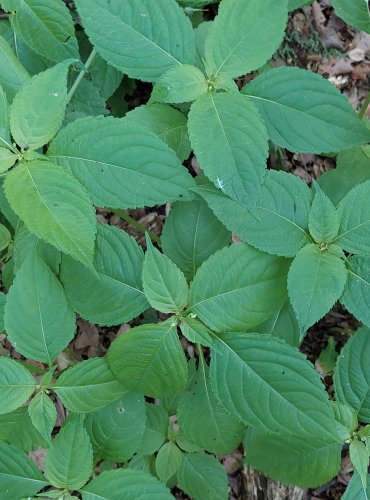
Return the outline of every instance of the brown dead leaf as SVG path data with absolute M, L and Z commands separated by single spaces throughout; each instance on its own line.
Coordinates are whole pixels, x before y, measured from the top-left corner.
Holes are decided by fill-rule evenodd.
M 78 332 L 76 340 L 74 344 L 74 348 L 78 350 L 93 346 L 96 347 L 99 345 L 99 332 L 97 327 L 81 318 L 78 318 L 77 321 L 78 328 Z
M 312 5 L 312 14 L 315 26 L 319 34 L 320 40 L 322 44 L 325 48 L 335 48 L 339 50 L 343 50 L 344 46 L 342 41 L 340 40 L 337 29 L 333 24 L 334 22 L 331 16 L 328 21 L 325 16 L 319 3 L 315 0 Z

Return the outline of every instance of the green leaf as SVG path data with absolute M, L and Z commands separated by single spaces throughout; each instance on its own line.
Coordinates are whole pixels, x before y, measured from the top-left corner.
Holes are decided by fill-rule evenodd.
M 181 397 L 178 407 L 177 416 L 181 434 L 188 440 L 194 443 L 202 449 L 215 454 L 222 454 L 231 453 L 242 441 L 245 430 L 245 426 L 237 420 L 222 407 L 212 391 L 209 376 L 209 370 L 203 359 L 201 358 L 197 373 L 187 390 Z
M 0 442 L 0 481 L 2 490 L 1 495 L 1 500 L 12 500 L 23 497 L 29 497 L 37 494 L 43 488 L 47 485 L 46 480 L 34 463 L 29 457 L 14 446 Z
M 228 245 L 231 240 L 231 235 L 216 218 L 203 200 L 196 200 L 192 202 L 178 203 L 174 204 L 169 214 L 166 218 L 161 238 L 163 251 L 184 273 L 189 280 L 191 280 L 202 263 L 218 250 Z
M 275 337 L 285 340 L 289 344 L 296 347 L 300 345 L 302 338 L 302 333 L 292 306 L 291 305 L 288 299 L 270 318 L 253 329 L 255 333 L 270 334 Z
M 131 469 L 118 469 L 105 472 L 92 480 L 82 491 L 82 496 L 83 500 L 131 500 L 134 498 L 138 500 L 143 500 L 147 498 L 151 500 L 175 500 L 169 490 L 159 481 L 151 475 L 147 473 Z
M 6 249 L 9 245 L 12 239 L 11 235 L 7 227 L 2 224 L 0 224 L 0 252 Z
M 216 396 L 230 413 L 243 422 L 263 432 L 284 434 L 288 437 L 295 436 L 310 438 L 314 435 L 317 439 L 327 443 L 339 442 L 332 409 L 329 403 L 327 394 L 318 374 L 311 363 L 296 349 L 281 340 L 268 335 L 237 333 L 227 333 L 220 336 L 219 352 L 212 352 L 210 371 L 212 387 Z M 247 381 L 241 385 L 240 380 Z
M 369 459 L 369 452 L 365 444 L 359 440 L 355 438 L 350 444 L 349 451 L 350 458 L 353 465 L 356 471 L 359 474 L 361 481 L 364 492 L 367 488 L 367 482 Z
M 118 7 L 109 0 L 77 0 L 76 4 L 87 34 L 100 55 L 113 66 L 131 77 L 147 81 L 154 81 L 172 67 L 193 63 L 195 55 L 194 37 L 191 23 L 183 11 L 174 0 L 158 0 L 152 3 L 145 0 L 127 0 Z
M 289 261 L 260 252 L 245 244 L 237 244 L 219 251 L 205 262 L 197 273 L 191 285 L 189 303 L 191 310 L 207 325 L 214 331 L 244 330 L 252 328 L 265 320 L 286 301 L 286 278 Z
M 142 205 L 151 206 L 190 197 L 187 189 L 194 186 L 194 181 L 186 169 L 182 167 L 175 153 L 155 135 L 136 123 L 131 123 L 124 118 L 120 119 L 109 117 L 96 117 L 77 120 L 71 123 L 59 133 L 48 151 L 48 157 L 54 162 L 71 170 L 74 175 L 86 188 L 97 206 L 119 208 L 134 208 Z
M 366 0 L 333 0 L 332 4 L 335 10 L 336 15 L 340 17 L 347 23 L 363 31 L 370 33 L 370 14 L 368 5 Z
M 166 313 L 173 312 L 180 312 L 184 309 L 188 302 L 189 288 L 185 277 L 181 270 L 172 262 L 170 258 L 160 252 L 153 246 L 149 237 L 147 235 L 147 251 L 145 255 L 143 270 L 143 286 L 144 292 L 151 306 L 159 311 Z
M 0 393 L 1 397 L 0 410 L 0 414 L 4 414 L 9 413 L 21 406 L 27 401 L 36 388 L 35 380 L 28 370 L 19 363 L 2 355 L 0 358 Z
M 354 187 L 340 203 L 338 207 L 338 213 L 340 220 L 340 225 L 339 234 L 335 241 L 339 245 L 348 252 L 355 253 L 370 254 L 370 206 L 368 202 L 370 194 L 370 181 L 367 181 L 355 187 Z
M 288 10 L 291 11 L 302 7 L 307 4 L 311 2 L 311 0 L 288 0 Z
M 266 126 L 269 135 L 273 142 L 292 151 L 308 152 L 315 153 L 340 151 L 365 142 L 369 139 L 369 133 L 363 121 L 359 119 L 346 97 L 327 80 L 313 72 L 291 67 L 282 67 L 262 73 L 243 89 L 243 93 L 248 95 L 251 100 L 257 107 Z
M 279 47 L 283 37 L 288 18 L 287 5 L 287 0 L 282 0 L 278 2 L 274 0 L 260 0 L 256 2 L 252 0 L 223 0 L 220 5 L 219 12 L 207 37 L 205 50 L 207 75 L 212 76 L 225 75 L 233 78 L 250 72 L 263 66 Z M 268 33 L 268 38 L 264 35 Z
M 205 72 L 205 52 L 206 42 L 212 26 L 214 21 L 205 21 L 201 23 L 194 29 L 195 39 L 196 54 L 195 61 L 196 66 Z
M 370 276 L 369 265 L 370 261 L 369 257 L 353 256 L 347 259 L 347 281 L 340 301 L 346 308 L 353 315 L 365 325 L 370 327 Z
M 61 126 L 64 117 L 67 104 L 67 78 L 69 67 L 71 63 L 68 61 L 59 64 L 33 77 L 25 83 L 20 91 L 15 98 L 10 108 L 10 126 L 13 138 L 18 145 L 24 150 L 35 150 L 49 142 Z
M 160 76 L 153 88 L 151 96 L 151 102 L 168 103 L 184 103 L 193 101 L 208 91 L 208 85 L 205 76 L 199 69 L 194 66 L 188 65 L 183 65 L 181 66 L 176 66 L 170 69 L 164 74 Z
M 148 396 L 159 398 L 179 393 L 185 388 L 187 381 L 187 365 L 184 353 L 176 331 L 176 322 L 173 327 L 171 321 L 154 326 L 149 324 L 133 328 L 115 340 L 108 351 L 108 362 L 114 374 L 128 389 L 139 392 Z
M 367 475 L 367 483 L 368 485 L 365 492 L 362 485 L 361 479 L 358 473 L 355 471 L 342 497 L 342 500 L 354 500 L 352 499 L 361 500 L 367 500 L 370 496 L 370 474 Z
M 98 225 L 96 242 L 93 262 L 96 274 L 89 270 L 84 266 L 68 257 L 63 257 L 60 276 L 68 298 L 74 309 L 84 318 L 90 321 L 104 326 L 124 323 L 139 315 L 149 307 L 148 303 L 142 290 L 141 278 L 144 256 L 143 252 L 134 239 L 124 232 L 115 227 L 107 225 Z
M 347 274 L 344 262 L 339 255 L 328 250 L 320 250 L 315 244 L 309 244 L 301 249 L 293 261 L 288 274 L 288 290 L 290 299 L 302 330 L 306 330 L 325 315 L 333 306 L 340 297 L 343 291 L 347 278 Z
M 90 436 L 94 451 L 96 457 L 101 458 L 115 462 L 124 462 L 130 459 L 139 449 L 144 436 L 146 419 L 144 402 L 144 398 L 140 395 L 133 393 L 126 393 L 117 400 L 105 407 L 89 415 L 86 421 L 86 428 Z
M 1 71 L 0 73 L 0 142 L 1 150 L 3 147 L 12 149 L 11 138 L 10 140 L 9 118 L 9 107 L 6 95 L 1 85 Z
M 337 442 L 326 442 L 316 438 L 316 436 L 302 437 L 266 434 L 251 429 L 247 431 L 246 445 L 246 461 L 256 470 L 262 472 L 274 480 L 304 488 L 317 487 L 330 481 L 339 471 L 341 459 L 341 444 Z
M 69 254 L 91 269 L 96 228 L 95 212 L 88 195 L 76 179 L 62 168 L 47 161 L 36 160 L 28 162 L 23 162 L 7 176 L 4 184 L 5 194 L 14 212 L 21 218 L 28 228 L 32 232 L 38 237 L 45 240 L 63 252 Z
M 162 445 L 165 441 L 167 436 L 167 431 L 169 424 L 169 417 L 168 412 L 164 409 L 162 405 L 146 403 L 145 404 L 147 420 L 146 423 L 146 427 L 143 439 L 138 452 L 139 454 L 147 456 L 156 452 Z
M 34 426 L 40 433 L 49 444 L 51 440 L 51 434 L 55 424 L 57 418 L 57 414 L 56 409 L 54 404 L 49 397 L 43 392 L 39 392 L 32 400 L 28 407 L 28 411 L 32 422 Z
M 208 347 L 212 347 L 217 349 L 217 339 L 214 337 L 212 337 L 212 332 L 203 324 L 194 318 L 190 316 L 183 318 L 180 326 L 182 334 L 187 338 L 190 342 L 203 345 Z
M 181 163 L 190 156 L 191 148 L 187 128 L 187 119 L 181 112 L 165 104 L 140 105 L 125 115 L 125 120 L 145 127 L 156 135 L 172 149 L 175 151 Z
M 38 54 L 56 62 L 60 62 L 70 58 L 78 58 L 78 47 L 75 35 L 73 21 L 70 12 L 63 1 L 59 0 L 22 0 L 15 8 L 15 13 L 11 17 L 12 25 L 16 33 L 25 41 L 28 46 Z
M 9 340 L 18 352 L 26 357 L 50 364 L 58 356 L 73 338 L 75 331 L 75 318 L 62 286 L 56 277 L 35 251 L 27 259 L 19 270 L 9 291 L 5 308 L 5 325 Z
M 77 119 L 84 118 L 90 116 L 105 116 L 109 114 L 109 112 L 106 107 L 105 99 L 101 96 L 98 89 L 89 81 L 83 78 L 67 107 L 65 117 L 63 124 L 66 125 Z
M 319 366 L 326 372 L 324 373 L 329 373 L 333 371 L 335 367 L 338 354 L 336 350 L 336 344 L 334 336 L 330 336 L 327 341 L 327 345 L 321 352 L 319 358 Z
M 19 90 L 30 77 L 29 73 L 27 71 L 18 60 L 15 54 L 4 38 L 0 35 L 0 84 L 4 91 L 10 103 Z
M 228 496 L 228 482 L 226 474 L 221 464 L 215 457 L 201 453 L 189 453 L 184 456 L 183 461 L 178 474 L 178 478 L 181 489 L 182 489 L 195 500 L 227 500 Z
M 0 441 L 4 441 L 28 452 L 33 451 L 40 447 L 46 447 L 47 443 L 33 425 L 26 407 L 21 407 L 14 411 L 0 416 Z
M 366 328 L 360 328 L 348 341 L 342 350 L 337 362 L 334 372 L 334 387 L 337 401 L 347 405 L 355 411 L 360 421 L 370 423 L 370 366 L 366 361 L 370 355 L 370 330 Z
M 80 489 L 87 481 L 92 473 L 93 463 L 93 453 L 89 437 L 87 432 L 83 426 L 83 417 L 79 415 L 73 415 L 66 420 L 58 434 L 47 451 L 45 462 L 45 474 L 47 478 L 53 486 L 73 490 Z
M 243 202 L 248 205 L 253 205 L 259 193 L 266 169 L 266 160 L 268 153 L 268 140 L 265 128 L 255 107 L 250 103 L 246 97 L 240 94 L 219 93 L 203 95 L 193 103 L 189 114 L 188 127 L 192 146 L 198 161 L 206 176 L 216 183 L 216 186 L 232 198 Z M 207 134 L 203 133 L 207 129 Z
M 180 450 L 174 443 L 170 441 L 164 444 L 159 451 L 156 457 L 155 464 L 156 473 L 160 480 L 166 484 L 171 478 L 177 474 L 181 466 L 183 458 L 183 454 Z
M 114 377 L 105 359 L 103 358 L 93 358 L 78 363 L 65 371 L 58 379 L 53 389 L 65 407 L 70 411 L 88 413 L 104 407 L 121 396 L 126 390 Z
M 338 433 L 340 437 L 343 442 L 351 439 L 353 432 L 357 429 L 358 425 L 358 421 L 355 412 L 348 406 L 332 400 L 332 406 L 336 422 L 336 426 Z
M 2 292 L 0 292 L 0 333 L 2 333 L 5 329 L 4 321 L 5 307 L 6 302 L 7 298 L 7 295 Z
M 220 221 L 231 231 L 235 233 L 243 240 L 263 251 L 273 254 L 290 257 L 295 256 L 302 246 L 310 241 L 310 237 L 308 233 L 308 223 L 312 194 L 306 184 L 296 176 L 282 171 L 269 170 L 267 173 L 255 206 L 250 210 L 245 204 L 231 199 L 219 190 L 207 185 L 197 187 L 195 191 L 203 197 Z
M 311 235 L 317 243 L 329 243 L 337 236 L 339 229 L 339 222 L 337 213 L 335 208 L 331 201 L 321 189 L 319 185 L 314 180 L 314 188 L 315 194 L 309 216 L 309 229 Z
M 15 164 L 18 159 L 18 156 L 13 153 L 8 149 L 6 148 L 0 147 L 0 174 L 5 172 Z

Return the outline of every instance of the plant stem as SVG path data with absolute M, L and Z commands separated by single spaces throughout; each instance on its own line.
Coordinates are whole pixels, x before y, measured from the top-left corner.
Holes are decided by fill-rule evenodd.
M 360 109 L 359 113 L 359 117 L 362 119 L 365 117 L 367 109 L 370 103 L 370 91 L 369 91 Z
M 108 209 L 124 220 L 140 232 L 144 234 L 148 233 L 152 241 L 156 243 L 157 245 L 161 246 L 161 242 L 160 237 L 150 231 L 142 224 L 130 216 L 125 210 L 119 209 Z
M 77 89 L 85 75 L 88 71 L 91 65 L 97 54 L 95 47 L 91 52 L 84 66 L 84 69 L 80 72 L 68 93 L 67 98 L 67 102 L 70 102 Z

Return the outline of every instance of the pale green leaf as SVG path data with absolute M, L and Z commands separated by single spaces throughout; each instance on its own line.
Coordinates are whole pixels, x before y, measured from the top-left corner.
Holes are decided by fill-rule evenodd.
M 1 491 L 0 495 L 2 500 L 13 500 L 25 497 L 30 497 L 37 494 L 43 488 L 47 485 L 47 482 L 33 461 L 24 453 L 14 446 L 4 443 L 0 441 L 0 477 Z
M 124 462 L 130 459 L 139 449 L 144 435 L 146 418 L 144 402 L 143 396 L 133 393 L 127 393 L 107 406 L 89 415 L 85 425 L 90 436 L 95 455 L 100 458 L 114 462 Z
M 248 95 L 251 100 L 257 107 L 266 126 L 269 135 L 273 142 L 292 151 L 308 152 L 315 153 L 340 151 L 367 141 L 370 134 L 365 125 L 358 117 L 346 97 L 327 80 L 313 72 L 291 67 L 283 67 L 264 72 L 244 88 L 242 92 Z
M 348 341 L 342 350 L 337 362 L 334 372 L 334 387 L 337 400 L 342 403 L 352 408 L 356 413 L 360 421 L 365 422 L 370 422 L 370 366 L 367 360 L 370 355 L 370 330 L 366 328 L 360 328 Z
M 336 423 L 336 427 L 339 435 L 343 442 L 351 439 L 353 432 L 357 429 L 358 425 L 358 421 L 355 412 L 348 406 L 332 400 L 332 406 Z
M 270 318 L 253 329 L 253 332 L 265 334 L 270 334 L 275 337 L 285 340 L 289 344 L 298 348 L 302 340 L 302 333 L 292 306 L 288 299 Z
M 347 23 L 363 31 L 370 33 L 370 14 L 368 5 L 367 0 L 333 0 L 332 4 L 335 10 L 336 15 L 340 17 Z
M 155 468 L 157 475 L 162 482 L 166 483 L 176 474 L 177 474 L 181 466 L 183 458 L 183 454 L 178 447 L 171 441 L 164 444 L 159 451 L 156 457 L 155 464 Z
M 231 231 L 235 233 L 243 240 L 263 251 L 273 254 L 290 257 L 295 256 L 302 246 L 310 241 L 308 230 L 308 223 L 312 194 L 306 184 L 296 176 L 282 171 L 269 170 L 267 173 L 255 206 L 249 210 L 245 204 L 231 199 L 219 190 L 207 185 L 197 187 L 195 191 L 203 197 L 220 221 Z
M 12 149 L 12 146 L 10 137 L 9 120 L 9 107 L 6 95 L 1 84 L 1 70 L 0 72 L 0 142 L 1 150 L 3 147 Z M 0 45 L 1 48 L 1 42 Z
M 118 469 L 105 472 L 92 480 L 82 491 L 82 496 L 83 500 L 148 500 L 175 500 L 170 492 L 163 484 L 150 474 L 132 469 Z
M 228 496 L 228 480 L 224 469 L 219 461 L 213 456 L 201 453 L 191 453 L 185 455 L 178 474 L 178 478 L 181 489 L 182 489 L 195 500 L 227 500 Z
M 93 358 L 78 363 L 67 370 L 59 377 L 56 383 L 52 388 L 65 407 L 70 411 L 88 413 L 99 409 L 107 405 L 121 396 L 126 390 L 114 377 L 105 359 L 103 358 Z
M 172 262 L 170 258 L 163 254 L 153 246 L 149 237 L 147 235 L 147 250 L 144 261 L 142 278 L 143 280 L 143 289 L 146 297 L 152 307 L 164 313 L 175 312 L 180 312 L 184 309 L 188 302 L 189 288 L 185 277 L 182 271 Z
M 289 262 L 288 260 L 265 254 L 245 244 L 238 244 L 219 251 L 205 262 L 197 273 L 191 285 L 189 303 L 191 310 L 214 331 L 245 330 L 254 327 L 265 320 L 286 301 L 286 279 Z
M 331 201 L 321 189 L 319 185 L 314 180 L 314 188 L 315 194 L 309 216 L 309 229 L 311 235 L 317 243 L 329 243 L 337 236 L 339 229 L 339 219 L 335 208 Z
M 98 225 L 93 264 L 96 274 L 89 270 L 84 266 L 68 257 L 63 257 L 60 276 L 68 298 L 74 309 L 84 318 L 93 323 L 104 325 L 120 324 L 128 321 L 137 316 L 149 307 L 148 303 L 142 290 L 141 278 L 144 255 L 142 250 L 133 238 L 123 231 L 115 227 L 107 225 Z
M 290 299 L 302 330 L 306 330 L 325 315 L 333 306 L 340 297 L 343 291 L 347 278 L 347 274 L 344 262 L 339 255 L 329 250 L 320 250 L 315 244 L 309 244 L 301 249 L 293 261 L 288 274 L 288 290 Z
M 202 323 L 196 319 L 190 316 L 183 318 L 180 326 L 182 334 L 187 338 L 190 342 L 203 345 L 208 347 L 212 347 L 217 349 L 217 339 L 213 336 L 211 331 Z
M 58 434 L 54 439 L 47 452 L 45 463 L 45 474 L 47 478 L 53 486 L 61 488 L 66 488 L 70 490 L 75 490 L 81 488 L 87 481 L 92 473 L 93 463 L 93 451 L 87 431 L 83 428 L 83 417 L 79 415 L 73 415 L 66 420 Z
M 77 120 L 71 123 L 58 134 L 48 151 L 48 157 L 54 162 L 71 170 L 74 175 L 86 188 L 97 206 L 119 208 L 134 208 L 145 205 L 151 206 L 190 197 L 187 189 L 194 186 L 194 181 L 186 169 L 182 167 L 174 151 L 152 133 L 143 127 L 127 120 L 108 117 L 96 117 Z
M 311 363 L 295 348 L 278 339 L 268 335 L 237 333 L 227 333 L 220 336 L 219 352 L 212 352 L 210 371 L 212 387 L 217 397 L 229 412 L 245 423 L 263 432 L 285 434 L 287 438 L 291 436 L 310 438 L 314 435 L 317 439 L 327 443 L 340 442 L 335 427 L 335 422 L 332 408 L 329 403 L 328 396 L 318 374 Z
M 206 176 L 216 183 L 217 187 L 235 200 L 241 201 L 248 205 L 253 205 L 259 193 L 266 169 L 266 160 L 268 153 L 268 140 L 266 130 L 255 107 L 250 103 L 246 97 L 240 94 L 219 93 L 203 95 L 193 103 L 189 115 L 188 127 L 192 146 L 198 161 Z
M 4 441 L 28 452 L 33 451 L 40 447 L 46 447 L 47 443 L 33 425 L 30 418 L 26 407 L 21 407 L 14 411 L 0 416 L 0 441 Z
M 347 259 L 347 281 L 340 301 L 346 308 L 353 315 L 365 325 L 370 327 L 370 273 L 369 269 L 370 257 L 352 256 Z
M 11 359 L 1 355 L 0 360 L 0 414 L 4 414 L 9 413 L 23 405 L 29 398 L 36 388 L 35 380 L 28 370 L 19 363 Z
M 365 492 L 367 487 L 367 482 L 369 459 L 369 452 L 366 445 L 361 441 L 355 438 L 350 444 L 349 449 L 349 453 L 351 461 L 356 471 L 359 475 L 361 480 L 362 486 Z
M 73 338 L 75 331 L 75 317 L 61 284 L 39 255 L 34 251 L 26 260 L 18 272 L 8 294 L 5 309 L 5 325 L 9 340 L 17 351 L 26 357 L 50 364 L 58 356 Z
M 139 454 L 147 456 L 156 452 L 162 445 L 165 441 L 167 436 L 167 431 L 169 424 L 169 415 L 162 405 L 145 403 L 146 415 L 147 416 L 146 427 L 143 439 L 138 452 Z
M 4 173 L 5 172 L 14 165 L 19 158 L 7 148 L 0 147 L 0 174 Z
M 208 85 L 205 76 L 199 69 L 194 66 L 188 65 L 184 65 L 171 68 L 164 74 L 160 76 L 153 88 L 151 96 L 151 102 L 168 103 L 182 103 L 191 102 L 195 100 L 203 94 L 207 93 L 208 89 Z
M 231 233 L 225 229 L 202 200 L 196 200 L 192 202 L 180 203 L 174 204 L 169 214 L 166 218 L 161 238 L 163 251 L 184 273 L 190 281 L 202 263 L 218 250 L 228 245 L 231 240 Z
M 13 138 L 18 145 L 24 150 L 35 150 L 49 142 L 61 126 L 64 117 L 67 104 L 67 77 L 70 64 L 70 61 L 59 64 L 33 77 L 24 84 L 22 88 L 13 101 L 10 110 L 10 126 Z
M 38 54 L 56 62 L 60 62 L 70 58 L 78 58 L 78 47 L 74 29 L 74 25 L 70 12 L 62 0 L 22 0 L 15 8 L 15 14 L 12 15 L 11 20 L 14 30 L 26 43 L 33 50 Z
M 50 443 L 51 439 L 51 434 L 55 424 L 57 418 L 57 414 L 55 406 L 51 399 L 43 392 L 39 392 L 32 400 L 28 407 L 28 411 L 32 422 L 34 426 L 40 433 L 44 438 L 46 442 Z
M 115 340 L 108 351 L 108 362 L 114 374 L 128 389 L 139 392 L 148 396 L 159 398 L 179 393 L 185 388 L 187 381 L 187 365 L 184 353 L 176 331 L 176 324 L 172 325 L 171 321 L 157 325 L 148 324 L 133 328 Z
M 29 74 L 19 61 L 9 45 L 4 38 L 0 35 L 0 84 L 4 91 L 9 102 L 11 102 L 16 94 L 24 84 L 30 78 Z
M 158 0 L 154 2 L 146 0 L 127 0 L 118 4 L 107 0 L 76 0 L 77 9 L 82 19 L 82 23 L 89 38 L 101 56 L 112 65 L 132 78 L 136 78 L 146 81 L 154 81 L 169 69 L 183 64 L 193 64 L 195 55 L 194 36 L 190 21 L 182 10 L 174 0 Z
M 45 240 L 63 252 L 69 254 L 87 266 L 92 268 L 92 263 L 96 225 L 95 212 L 88 195 L 76 179 L 62 168 L 49 162 L 36 160 L 22 163 L 7 176 L 4 185 L 6 196 L 14 212 L 21 218 L 28 228 L 32 232 L 38 237 Z
M 211 77 L 221 75 L 236 77 L 257 69 L 264 65 L 279 47 L 284 35 L 284 31 L 288 20 L 287 0 L 258 0 L 223 0 L 220 5 L 219 12 L 207 37 L 205 53 L 207 74 Z
M 7 227 L 2 224 L 0 224 L 0 252 L 6 249 L 9 245 L 12 239 L 11 235 Z

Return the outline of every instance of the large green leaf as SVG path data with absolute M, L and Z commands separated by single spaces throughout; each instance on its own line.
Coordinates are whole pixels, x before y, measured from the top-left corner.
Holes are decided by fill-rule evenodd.
M 30 76 L 26 69 L 22 65 L 17 58 L 15 54 L 4 38 L 0 35 L 0 83 L 6 95 L 9 102 L 11 102 L 16 94 L 27 80 L 31 77 Z
M 96 225 L 95 212 L 89 197 L 78 181 L 61 167 L 46 161 L 35 160 L 22 163 L 7 175 L 4 185 L 6 197 L 15 213 L 22 219 L 30 231 L 40 238 L 45 240 L 63 252 L 67 253 L 87 266 L 92 267 L 92 263 Z
M 75 35 L 73 21 L 69 11 L 62 0 L 21 0 L 15 8 L 15 14 L 12 14 L 11 19 L 12 25 L 15 31 L 36 53 L 41 55 L 52 61 L 59 62 L 72 57 L 77 59 L 78 55 L 78 47 Z
M 245 330 L 254 327 L 268 318 L 274 310 L 278 309 L 286 300 L 286 280 L 289 261 L 284 259 L 265 254 L 245 244 L 237 244 L 219 251 L 205 262 L 198 271 L 191 285 L 189 302 L 191 310 L 214 331 Z
M 321 189 L 319 185 L 314 180 L 314 186 L 315 194 L 309 216 L 309 229 L 311 235 L 317 243 L 329 243 L 337 236 L 339 229 L 339 219 L 335 207 L 331 201 Z
M 320 250 L 315 244 L 309 244 L 301 249 L 293 261 L 288 274 L 288 288 L 289 296 L 299 323 L 303 331 L 304 331 L 324 316 L 333 306 L 340 297 L 343 291 L 347 277 L 347 273 L 343 259 L 337 254 L 328 250 Z
M 292 151 L 309 152 L 315 153 L 339 151 L 366 142 L 370 135 L 363 121 L 359 119 L 345 96 L 328 81 L 313 72 L 291 67 L 283 67 L 264 72 L 244 88 L 242 92 L 248 95 L 251 100 L 257 107 L 263 119 L 270 137 L 277 144 Z
M 61 374 L 53 388 L 53 390 L 66 408 L 70 411 L 88 413 L 99 409 L 107 405 L 122 395 L 126 390 L 114 377 L 105 359 L 101 358 L 93 358 L 78 363 Z
M 84 266 L 68 257 L 63 257 L 61 269 L 61 278 L 68 298 L 74 309 L 83 317 L 91 322 L 103 325 L 121 324 L 137 316 L 150 306 L 149 305 L 142 291 L 141 277 L 144 255 L 142 250 L 133 238 L 123 231 L 108 225 L 98 225 L 94 259 L 95 274 Z
M 220 5 L 219 12 L 214 22 L 207 39 L 205 52 L 207 75 L 212 76 L 224 75 L 230 77 L 236 77 L 259 68 L 265 64 L 278 48 L 283 38 L 286 25 L 288 19 L 287 0 L 261 0 L 257 2 L 253 0 L 223 0 Z
M 184 353 L 176 331 L 176 323 L 172 324 L 171 321 L 157 325 L 149 324 L 133 328 L 113 342 L 108 352 L 108 362 L 115 376 L 129 389 L 150 396 L 159 398 L 179 393 L 185 388 L 187 381 L 187 365 Z
M 89 415 L 85 425 L 90 436 L 94 451 L 97 457 L 114 462 L 124 462 L 130 459 L 139 450 L 144 434 L 146 427 L 146 416 L 143 396 L 133 393 L 127 393 L 107 406 Z
M 241 94 L 218 93 L 218 94 L 206 94 L 193 103 L 189 115 L 188 125 L 191 143 L 200 165 L 206 175 L 224 192 L 234 199 L 241 201 L 248 205 L 253 204 L 259 193 L 266 169 L 266 160 L 268 153 L 268 142 L 266 130 L 255 107 Z
M 52 143 L 48 153 L 49 158 L 63 167 L 68 167 L 89 192 L 96 206 L 120 208 L 124 207 L 133 208 L 146 205 L 151 206 L 190 197 L 187 189 L 194 186 L 194 181 L 185 168 L 181 166 L 176 154 L 156 136 L 143 127 L 124 119 L 117 119 L 110 117 L 97 117 L 76 120 L 63 129 Z
M 196 200 L 192 202 L 181 202 L 174 204 L 169 214 L 166 218 L 161 238 L 163 250 L 166 255 L 171 258 L 184 273 L 189 280 L 192 279 L 197 270 L 203 262 L 209 258 L 213 253 L 229 244 L 231 240 L 231 235 L 216 218 L 203 200 Z
M 336 397 L 338 401 L 351 407 L 356 413 L 360 421 L 366 422 L 370 422 L 370 366 L 367 360 L 370 355 L 370 330 L 366 328 L 361 328 L 349 339 L 338 358 L 334 374 L 334 385 Z
M 55 406 L 50 397 L 43 392 L 39 392 L 31 401 L 28 407 L 28 411 L 32 422 L 34 426 L 39 432 L 43 437 L 48 444 L 51 440 L 51 434 L 53 430 L 57 418 L 57 414 Z
M 264 473 L 272 479 L 304 488 L 319 486 L 328 482 L 337 474 L 340 467 L 342 444 L 337 442 L 324 442 L 314 436 L 306 437 L 297 437 L 266 434 L 250 429 L 247 434 L 246 443 L 246 460 L 253 468 Z
M 1 79 L 0 82 L 0 146 L 7 148 L 12 148 L 12 145 L 10 137 L 9 122 L 9 108 L 6 94 L 1 86 Z
M 370 327 L 370 273 L 369 269 L 370 257 L 353 256 L 347 259 L 347 281 L 342 296 L 340 300 L 347 310 L 365 325 Z
M 268 171 L 257 200 L 256 206 L 250 209 L 243 203 L 233 200 L 218 190 L 210 186 L 202 185 L 195 189 L 206 201 L 220 221 L 231 231 L 235 233 L 243 240 L 261 250 L 272 254 L 289 257 L 295 256 L 302 246 L 310 241 L 308 229 L 308 220 L 312 195 L 306 184 L 296 176 L 280 171 Z
M 77 7 L 87 34 L 101 56 L 116 68 L 133 78 L 137 78 L 146 81 L 154 81 L 169 69 L 184 63 L 193 64 L 195 56 L 195 48 L 193 31 L 189 20 L 183 11 L 174 0 L 158 0 L 154 2 L 146 0 L 126 0 L 113 3 L 109 0 L 76 0 Z
M 290 435 L 311 438 L 313 434 L 317 439 L 327 443 L 340 442 L 339 437 L 336 432 L 333 411 L 326 392 L 318 374 L 311 363 L 295 348 L 276 338 L 269 335 L 238 333 L 225 333 L 220 338 L 219 351 L 212 352 L 210 372 L 212 385 L 215 394 L 229 412 L 247 424 L 263 432 L 285 434 L 287 440 Z
M 22 88 L 13 101 L 10 110 L 10 126 L 13 138 L 22 150 L 35 150 L 49 142 L 61 126 L 64 116 L 67 104 L 67 78 L 70 62 L 63 62 L 31 78 Z
M 83 500 L 148 500 L 175 500 L 170 492 L 158 479 L 147 473 L 131 469 L 118 469 L 104 472 L 83 488 L 82 493 Z
M 27 401 L 36 388 L 36 384 L 34 379 L 30 372 L 19 363 L 9 358 L 2 356 L 0 360 L 0 415 L 3 414 L 9 413 L 21 406 Z
M 176 103 L 183 103 L 193 101 L 208 91 L 208 85 L 204 74 L 197 67 L 190 65 L 184 65 L 171 68 L 159 78 L 154 86 L 151 96 L 151 102 Z
M 30 497 L 37 494 L 43 488 L 47 485 L 47 482 L 32 460 L 24 453 L 20 451 L 17 447 L 10 445 L 0 441 L 0 477 L 1 491 L 0 495 L 2 500 L 12 500 L 24 497 Z
M 66 420 L 58 434 L 47 451 L 45 462 L 45 475 L 52 485 L 61 488 L 65 488 L 72 490 L 81 488 L 87 481 L 91 474 L 93 466 L 93 453 L 92 448 L 88 434 L 83 425 L 83 417 L 79 415 L 73 415 Z
M 335 13 L 340 17 L 347 23 L 363 31 L 370 33 L 370 14 L 368 5 L 367 0 L 333 0 L 332 4 L 335 10 Z
M 75 330 L 75 317 L 61 284 L 55 276 L 37 253 L 33 252 L 27 259 L 19 270 L 9 291 L 5 311 L 5 325 L 9 340 L 18 352 L 29 358 L 50 364 L 58 356 L 73 338 Z

